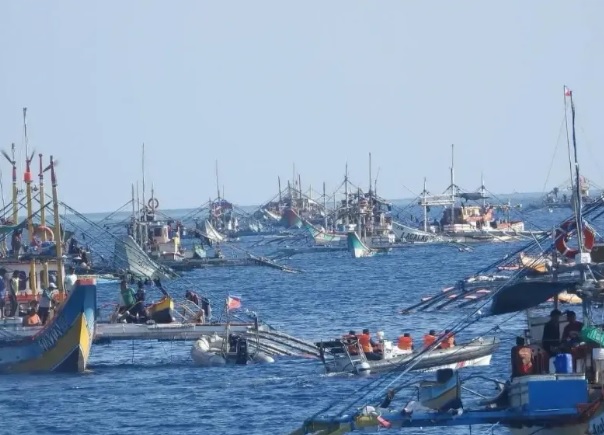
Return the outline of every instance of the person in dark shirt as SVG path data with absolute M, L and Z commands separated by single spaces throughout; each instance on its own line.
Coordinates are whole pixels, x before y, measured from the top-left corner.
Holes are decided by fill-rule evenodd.
M 583 323 L 576 320 L 576 312 L 570 310 L 566 312 L 568 323 L 563 330 L 562 339 L 563 342 L 568 342 L 576 344 L 580 341 L 580 333 L 583 327 Z
M 542 346 L 545 351 L 551 356 L 555 354 L 560 344 L 560 331 L 559 320 L 562 313 L 557 309 L 553 309 L 550 314 L 550 319 L 544 326 L 542 341 Z

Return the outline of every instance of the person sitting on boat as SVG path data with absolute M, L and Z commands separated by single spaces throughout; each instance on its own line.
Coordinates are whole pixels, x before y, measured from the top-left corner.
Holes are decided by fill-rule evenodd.
M 358 337 L 359 343 L 364 353 L 368 360 L 377 360 L 381 359 L 381 355 L 374 353 L 373 349 L 376 344 L 371 337 L 369 329 L 364 329 L 362 334 Z
M 133 289 L 127 285 L 126 280 L 122 280 L 120 286 L 120 306 L 119 310 L 120 314 L 128 311 L 135 306 L 136 299 L 136 295 Z
M 413 342 L 412 338 L 409 333 L 404 333 L 403 335 L 399 337 L 398 341 L 397 346 L 400 350 L 413 350 Z
M 23 326 L 38 326 L 42 324 L 40 319 L 35 308 L 30 308 L 27 315 L 23 320 Z
M 534 372 L 531 347 L 527 346 L 524 337 L 516 337 L 516 345 L 511 350 L 512 373 L 512 377 L 516 377 L 528 375 Z
M 555 355 L 558 351 L 558 347 L 560 346 L 560 331 L 559 320 L 562 313 L 557 309 L 553 309 L 550 314 L 550 319 L 544 326 L 542 340 L 542 346 L 545 351 L 551 356 Z
M 385 341 L 384 332 L 379 330 L 376 334 L 377 338 L 377 342 L 373 345 L 373 353 L 378 355 L 383 358 L 384 350 L 384 339 Z
M 583 323 L 576 320 L 576 313 L 570 310 L 566 311 L 566 312 L 568 323 L 564 328 L 562 335 L 562 341 L 571 345 L 579 344 L 580 340 L 580 333 L 583 327 Z
M 14 317 L 17 315 L 18 305 L 17 295 L 19 294 L 20 286 L 20 280 L 18 271 L 13 271 L 12 277 L 10 281 L 9 292 L 10 310 L 9 317 Z
M 66 295 L 70 294 L 75 285 L 77 280 L 77 276 L 75 273 L 75 269 L 72 265 L 68 270 L 68 274 L 65 276 L 64 283 L 64 288 Z
M 455 337 L 451 330 L 447 329 L 444 333 L 444 337 L 442 341 L 439 346 L 440 349 L 446 349 L 451 348 L 455 346 Z
M 50 282 L 47 289 L 43 290 L 40 298 L 38 312 L 42 325 L 45 325 L 48 319 L 51 306 L 52 306 L 53 295 L 57 292 L 57 286 L 52 282 Z
M 423 346 L 426 348 L 431 346 L 437 339 L 436 331 L 434 330 L 430 330 L 428 334 L 424 335 L 423 340 Z
M 186 299 L 191 302 L 198 306 L 200 305 L 200 301 L 199 297 L 195 292 L 188 290 L 187 290 L 185 294 L 185 299 Z
M 347 346 L 348 352 L 351 355 L 357 355 L 358 353 L 358 342 L 359 338 L 354 330 L 350 330 L 348 334 L 343 336 L 343 343 Z

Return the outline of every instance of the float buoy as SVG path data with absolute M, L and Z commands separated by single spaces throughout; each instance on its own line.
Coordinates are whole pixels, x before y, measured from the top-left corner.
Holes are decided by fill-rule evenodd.
M 150 198 L 148 202 L 148 206 L 153 209 L 158 209 L 159 207 L 159 202 L 157 198 Z
M 566 220 L 555 232 L 555 246 L 558 252 L 568 258 L 574 259 L 579 252 L 579 250 L 575 248 L 570 248 L 567 243 L 569 234 L 576 229 L 576 222 L 573 220 Z M 595 243 L 595 231 L 588 225 L 584 225 L 583 230 L 583 243 L 586 250 L 590 251 L 593 247 Z

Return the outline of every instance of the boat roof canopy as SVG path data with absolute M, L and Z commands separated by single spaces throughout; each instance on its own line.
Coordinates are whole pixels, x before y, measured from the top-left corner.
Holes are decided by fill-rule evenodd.
M 489 315 L 497 315 L 522 311 L 536 306 L 546 301 L 564 290 L 571 291 L 577 283 L 568 282 L 534 281 L 524 281 L 502 288 L 493 298 Z

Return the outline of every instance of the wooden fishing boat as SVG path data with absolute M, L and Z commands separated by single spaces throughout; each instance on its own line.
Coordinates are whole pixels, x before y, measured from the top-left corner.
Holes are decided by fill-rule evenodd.
M 374 256 L 378 251 L 377 249 L 373 249 L 368 247 L 359 237 L 354 231 L 350 231 L 347 236 L 347 243 L 348 249 L 351 254 L 353 258 L 362 258 Z
M 459 377 L 458 372 L 452 369 L 440 369 L 436 371 L 436 381 L 428 380 L 421 381 L 419 384 L 419 400 L 422 406 L 438 411 L 444 412 L 450 409 L 458 409 L 461 405 L 461 383 Z
M 80 277 L 71 293 L 47 326 L 42 329 L 34 336 L 22 337 L 17 334 L 13 334 L 14 339 L 10 339 L 10 330 L 5 330 L 0 341 L 0 373 L 66 372 L 81 372 L 86 369 L 95 332 L 96 300 L 96 282 L 94 278 Z
M 343 233 L 328 232 L 321 227 L 317 227 L 308 222 L 305 222 L 304 227 L 310 234 L 313 238 L 316 245 L 332 245 L 339 244 L 346 240 L 347 235 Z
M 150 319 L 157 323 L 170 323 L 174 321 L 173 315 L 173 311 L 175 306 L 172 297 L 166 296 L 159 301 L 148 306 L 147 309 Z

